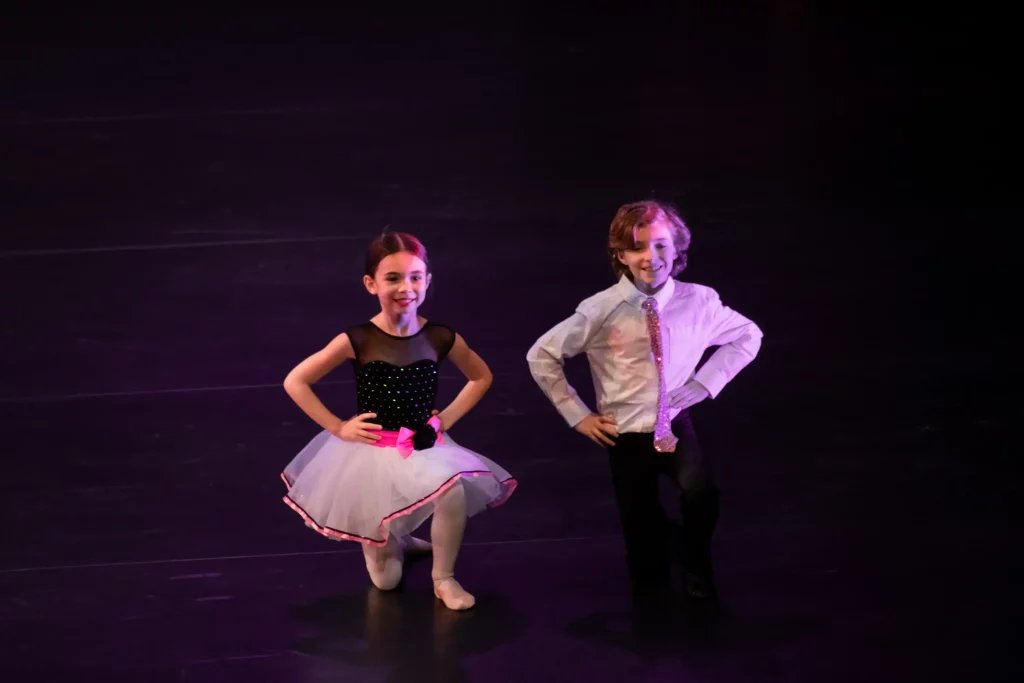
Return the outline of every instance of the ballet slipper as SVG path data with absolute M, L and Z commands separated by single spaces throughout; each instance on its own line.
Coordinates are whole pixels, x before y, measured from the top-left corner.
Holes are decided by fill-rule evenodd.
M 453 576 L 433 578 L 434 591 L 435 597 L 441 600 L 449 610 L 460 611 L 471 609 L 475 604 L 475 597 L 463 589 Z

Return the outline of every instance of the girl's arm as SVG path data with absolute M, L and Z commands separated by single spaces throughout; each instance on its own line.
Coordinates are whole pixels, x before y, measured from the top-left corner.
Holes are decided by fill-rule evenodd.
M 313 392 L 312 385 L 344 362 L 355 358 L 354 350 L 347 334 L 343 333 L 330 342 L 326 347 L 304 360 L 289 373 L 284 382 L 285 391 L 305 413 L 325 430 L 337 436 L 339 435 L 344 422 L 330 411 Z
M 442 423 L 442 430 L 448 430 L 472 408 L 478 403 L 489 389 L 492 383 L 492 374 L 486 364 L 475 352 L 470 349 L 461 335 L 456 333 L 454 344 L 448 356 L 468 380 L 466 385 L 448 407 L 443 410 L 438 416 Z

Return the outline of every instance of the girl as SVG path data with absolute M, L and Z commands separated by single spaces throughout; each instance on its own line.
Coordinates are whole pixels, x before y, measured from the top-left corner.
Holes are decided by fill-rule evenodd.
M 293 369 L 284 382 L 285 389 L 298 406 L 324 429 L 291 462 L 282 474 L 289 491 L 283 500 L 304 519 L 307 525 L 330 539 L 362 542 L 367 569 L 374 586 L 387 591 L 400 583 L 405 552 L 430 550 L 430 544 L 408 535 L 431 517 L 434 595 L 452 610 L 470 609 L 476 601 L 454 578 L 454 568 L 467 517 L 506 501 L 517 484 L 510 474 L 492 461 L 455 443 L 447 431 L 485 395 L 493 378 L 485 362 L 449 327 L 426 320 L 418 314 L 431 280 L 425 247 L 414 236 L 404 233 L 386 233 L 377 238 L 368 250 L 363 281 L 368 292 L 378 297 L 382 310 L 368 322 L 351 328 Z M 359 415 L 347 421 L 339 419 L 316 397 L 311 386 L 348 359 L 354 363 Z M 435 411 L 439 364 L 448 356 L 469 381 L 447 409 Z

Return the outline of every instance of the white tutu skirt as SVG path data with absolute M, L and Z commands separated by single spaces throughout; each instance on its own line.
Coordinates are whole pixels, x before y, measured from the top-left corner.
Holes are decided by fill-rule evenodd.
M 386 545 L 390 533 L 400 537 L 412 532 L 432 515 L 436 500 L 453 485 L 463 482 L 468 517 L 505 502 L 516 488 L 516 481 L 508 472 L 484 456 L 457 445 L 448 433 L 443 434 L 443 442 L 429 449 L 414 452 L 404 459 L 398 449 L 344 441 L 325 431 L 319 434 L 288 464 L 281 476 L 289 490 L 283 500 L 303 518 L 308 526 L 330 539 L 355 541 L 375 546 Z

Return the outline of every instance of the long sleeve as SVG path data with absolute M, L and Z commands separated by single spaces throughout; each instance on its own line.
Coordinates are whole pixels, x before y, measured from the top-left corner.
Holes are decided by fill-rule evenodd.
M 573 316 L 558 324 L 539 338 L 527 353 L 527 360 L 532 376 L 538 385 L 569 425 L 574 427 L 592 412 L 580 398 L 574 388 L 568 383 L 564 371 L 564 363 L 566 359 L 573 357 L 584 351 L 597 327 L 596 323 L 577 311 Z
M 709 390 L 711 398 L 716 398 L 725 386 L 730 381 L 755 358 L 760 348 L 763 334 L 757 325 L 739 313 L 722 304 L 718 294 L 711 289 L 707 306 L 709 322 L 707 347 L 719 346 L 717 350 L 695 374 L 694 378 Z

